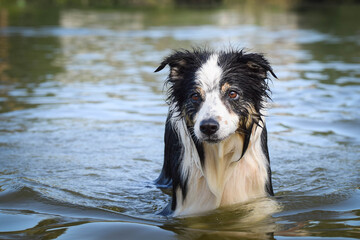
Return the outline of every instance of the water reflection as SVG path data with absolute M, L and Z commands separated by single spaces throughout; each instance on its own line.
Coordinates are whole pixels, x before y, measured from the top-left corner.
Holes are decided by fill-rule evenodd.
M 6 9 L 0 11 L 0 205 L 0 220 L 8 217 L 22 223 L 18 229 L 1 229 L 0 236 L 34 236 L 74 238 L 92 228 L 109 229 L 110 235 L 129 234 L 138 231 L 158 239 L 180 238 L 272 238 L 276 236 L 311 236 L 330 237 L 335 231 L 338 236 L 355 237 L 355 229 L 359 221 L 359 137 L 360 67 L 357 53 L 360 49 L 358 25 L 350 20 L 358 6 L 327 7 L 325 12 L 301 6 L 247 3 L 229 8 L 195 10 L 191 9 L 143 10 L 49 9 L 48 13 L 39 9 L 25 9 L 16 13 Z M 268 199 L 227 209 L 220 209 L 205 216 L 182 219 L 165 219 L 153 214 L 163 209 L 170 197 L 152 185 L 152 181 L 160 172 L 163 150 L 163 127 L 167 111 L 163 84 L 167 73 L 153 74 L 154 69 L 171 48 L 188 48 L 194 45 L 206 45 L 219 49 L 230 44 L 267 54 L 279 79 L 272 83 L 273 95 L 268 121 L 276 201 L 283 208 L 268 212 L 265 217 L 255 220 L 271 205 Z M 326 19 L 335 15 L 339 24 L 326 25 Z M 92 232 L 95 238 L 104 238 L 104 232 Z M 28 222 L 28 216 L 34 216 L 33 221 Z
M 59 39 L 55 37 L 31 38 L 25 38 L 21 36 L 9 36 L 0 34 L 0 80 L 1 84 L 0 95 L 0 112 L 7 112 L 37 107 L 39 104 L 28 102 L 27 97 L 34 97 L 34 91 L 41 83 L 53 80 L 53 76 L 63 71 L 63 68 L 55 63 L 56 59 L 61 56 Z M 11 16 L 6 9 L 2 9 L 0 13 L 0 30 L 6 29 L 13 24 Z M 40 97 L 49 97 L 54 96 L 50 93 L 45 93 Z
M 195 216 L 184 218 L 176 219 L 172 222 L 164 224 L 163 228 L 174 231 L 179 235 L 178 239 L 216 239 L 220 238 L 229 239 L 237 239 L 240 237 L 243 239 L 273 239 L 273 235 L 277 228 L 274 218 L 271 218 L 271 215 L 281 210 L 281 206 L 277 202 L 272 199 L 263 198 L 265 199 L 259 199 L 254 202 L 236 205 L 219 209 L 216 210 L 201 216 Z

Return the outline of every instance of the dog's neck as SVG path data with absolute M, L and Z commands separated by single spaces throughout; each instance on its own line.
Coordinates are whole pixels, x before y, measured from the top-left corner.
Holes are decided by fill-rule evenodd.
M 254 126 L 249 145 L 245 155 L 241 158 L 243 142 L 243 138 L 240 134 L 236 133 L 219 143 L 215 144 L 203 143 L 204 155 L 204 160 L 201 166 L 199 157 L 194 157 L 194 152 L 196 152 L 196 148 L 193 142 L 184 147 L 184 158 L 182 164 L 183 172 L 187 172 L 187 194 L 184 200 L 180 189 L 177 190 L 177 206 L 175 211 L 175 215 L 186 215 L 198 212 L 212 210 L 218 207 L 245 201 L 255 197 L 266 196 L 265 185 L 268 179 L 267 168 L 267 160 L 262 150 L 261 141 L 261 136 L 262 128 Z M 185 159 L 191 155 L 193 159 Z

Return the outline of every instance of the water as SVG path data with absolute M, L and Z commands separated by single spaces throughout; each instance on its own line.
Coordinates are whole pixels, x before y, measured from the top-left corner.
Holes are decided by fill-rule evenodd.
M 53 9 L 43 10 L 27 8 L 16 11 L 10 8 L 0 9 L 0 146 L 0 239 L 6 239 L 214 239 L 277 239 L 360 238 L 360 127 L 360 50 L 359 5 L 317 6 L 255 5 L 250 2 L 232 8 L 163 10 L 109 10 Z M 217 210 L 204 216 L 181 219 L 166 218 L 156 215 L 170 200 L 168 193 L 154 187 L 152 182 L 160 172 L 163 154 L 163 132 L 167 109 L 163 84 L 167 72 L 153 73 L 163 57 L 170 53 L 172 48 L 188 48 L 195 45 L 208 46 L 219 50 L 230 46 L 266 53 L 279 79 L 271 84 L 273 100 L 267 118 L 275 197 L 279 208 L 269 216 L 261 215 L 274 201 L 265 199 Z

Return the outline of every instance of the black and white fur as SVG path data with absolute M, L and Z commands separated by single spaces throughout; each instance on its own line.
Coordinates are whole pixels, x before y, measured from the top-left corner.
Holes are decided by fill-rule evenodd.
M 191 51 L 184 50 L 176 51 L 165 59 L 154 72 L 162 70 L 167 64 L 171 68 L 167 81 L 169 86 L 168 95 L 169 111 L 166 123 L 165 134 L 165 147 L 163 168 L 156 182 L 159 187 L 172 187 L 172 201 L 164 212 L 171 213 L 175 216 L 196 214 L 231 204 L 247 201 L 256 197 L 273 196 L 270 163 L 267 142 L 267 133 L 264 116 L 264 108 L 269 95 L 269 90 L 267 82 L 269 72 L 276 77 L 266 59 L 260 54 L 234 50 L 216 52 L 202 49 L 195 49 Z

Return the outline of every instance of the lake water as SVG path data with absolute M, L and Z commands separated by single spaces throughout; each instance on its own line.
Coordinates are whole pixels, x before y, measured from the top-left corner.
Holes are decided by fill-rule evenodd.
M 0 239 L 261 239 L 357 239 L 360 235 L 360 5 L 320 6 L 300 6 L 293 8 L 283 5 L 256 4 L 249 2 L 229 8 L 203 9 L 144 10 L 41 9 L 0 9 Z M 265 199 L 217 210 L 202 216 L 181 219 L 167 218 L 156 215 L 170 200 L 168 193 L 156 188 L 151 182 L 159 175 L 162 164 L 164 123 L 167 111 L 164 83 L 167 72 L 153 73 L 161 60 L 174 49 L 206 46 L 216 49 L 230 48 L 229 46 L 265 53 L 279 79 L 271 82 L 272 100 L 267 119 L 275 201 L 279 206 L 276 212 L 259 217 L 273 201 Z

